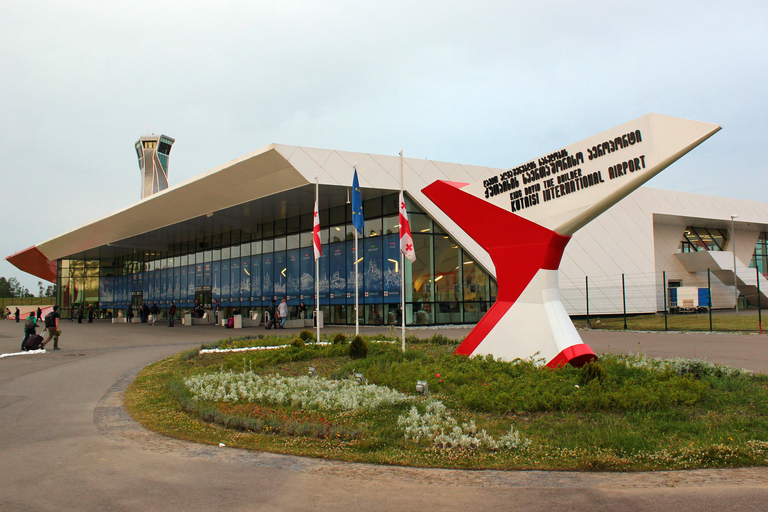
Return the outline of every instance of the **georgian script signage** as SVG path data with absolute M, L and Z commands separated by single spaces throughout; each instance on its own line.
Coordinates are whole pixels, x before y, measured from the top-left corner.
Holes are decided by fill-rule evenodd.
M 680 156 L 720 129 L 717 125 L 692 121 L 655 114 L 649 114 L 638 119 L 486 178 L 462 188 L 467 192 L 564 235 L 570 235 L 604 210 L 595 213 L 594 206 L 607 198 L 615 203 L 670 164 L 672 155 Z

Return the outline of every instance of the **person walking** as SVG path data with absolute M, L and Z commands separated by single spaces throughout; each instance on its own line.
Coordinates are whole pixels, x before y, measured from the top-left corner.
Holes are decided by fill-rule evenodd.
M 78 323 L 81 324 L 84 317 L 84 304 L 83 306 L 82 302 L 78 308 L 77 317 L 78 315 Z
M 174 327 L 174 324 L 176 309 L 175 303 L 172 300 L 169 310 L 169 327 Z
M 52 312 L 45 316 L 45 327 L 47 332 L 47 336 L 43 341 L 41 346 L 44 350 L 46 344 L 52 339 L 54 340 L 54 346 L 53 350 L 60 350 L 58 345 L 59 337 L 58 333 L 59 331 L 59 324 L 60 314 L 58 313 L 59 307 L 58 305 L 54 305 Z M 81 307 L 80 311 L 82 311 Z
M 285 324 L 288 318 L 288 310 L 287 303 L 285 298 L 283 298 L 278 308 L 278 313 L 280 318 L 279 322 L 279 327 L 285 329 Z
M 16 307 L 15 310 L 15 315 L 14 313 L 16 323 L 19 323 L 20 319 L 20 311 L 18 307 Z
M 37 322 L 34 312 L 31 311 L 28 317 L 25 322 L 24 329 L 25 336 L 21 344 L 21 351 L 26 351 L 25 344 L 29 337 L 36 334 L 36 330 Z
M 88 323 L 93 323 L 93 321 L 95 314 L 95 309 L 92 303 L 88 307 Z
M 38 322 L 42 320 L 42 311 L 40 307 L 38 307 L 37 310 L 36 314 L 36 318 L 37 322 Z

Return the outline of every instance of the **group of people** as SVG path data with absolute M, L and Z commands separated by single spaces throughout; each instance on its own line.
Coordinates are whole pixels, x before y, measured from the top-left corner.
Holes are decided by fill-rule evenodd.
M 160 313 L 160 309 L 155 301 L 150 307 L 144 301 L 138 309 L 138 312 L 141 323 L 146 323 L 153 326 L 155 326 Z M 168 327 L 174 327 L 176 311 L 175 303 L 172 301 L 168 309 Z M 127 307 L 127 322 L 132 323 L 135 315 L 132 307 Z
M 288 307 L 285 297 L 284 297 L 278 306 L 275 299 L 273 300 L 271 305 L 267 308 L 267 318 L 265 324 L 266 329 L 270 329 L 274 326 L 276 328 L 284 328 L 289 316 Z M 297 314 L 302 320 L 305 316 L 307 311 L 307 307 L 303 301 L 297 307 Z
M 36 311 L 30 311 L 24 325 L 24 337 L 20 347 L 22 351 L 45 349 L 46 344 L 53 340 L 54 344 L 53 350 L 61 350 L 58 343 L 60 334 L 59 325 L 60 315 L 59 310 L 59 306 L 55 305 L 50 313 L 46 315 L 45 319 L 41 318 L 42 312 L 39 307 Z M 38 321 L 43 321 L 46 334 L 45 338 L 38 336 L 36 330 L 38 325 Z
M 77 322 L 81 324 L 86 314 L 86 309 L 83 303 L 79 304 L 81 305 L 71 304 L 69 312 L 70 312 L 69 317 L 70 322 L 74 322 L 77 318 Z M 96 309 L 92 303 L 87 306 L 87 313 L 88 323 L 92 323 L 96 315 Z

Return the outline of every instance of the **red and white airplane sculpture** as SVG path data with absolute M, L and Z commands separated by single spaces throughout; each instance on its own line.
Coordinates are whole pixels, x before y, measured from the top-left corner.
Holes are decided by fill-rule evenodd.
M 558 269 L 565 247 L 574 233 L 719 130 L 721 126 L 656 114 L 649 114 L 473 184 L 437 181 L 424 188 L 422 192 L 488 252 L 495 266 L 498 289 L 497 300 L 455 352 L 469 356 L 490 354 L 506 360 L 534 358 L 544 360 L 549 368 L 569 364 L 579 366 L 597 358 L 590 347 L 583 343 L 559 298 Z

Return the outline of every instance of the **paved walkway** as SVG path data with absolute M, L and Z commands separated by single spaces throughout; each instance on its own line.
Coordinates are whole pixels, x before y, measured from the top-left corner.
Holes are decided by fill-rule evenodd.
M 520 472 L 438 470 L 372 466 L 260 453 L 192 444 L 149 433 L 129 418 L 122 407 L 122 392 L 141 368 L 161 358 L 231 334 L 214 326 L 176 327 L 98 323 L 81 325 L 64 321 L 60 352 L 0 358 L 0 511 L 88 510 L 121 510 L 298 510 L 528 510 L 662 511 L 673 510 L 767 510 L 768 468 L 624 474 L 526 471 Z M 640 351 L 649 355 L 699 357 L 760 371 L 768 371 L 768 337 L 754 335 L 658 334 L 587 331 L 582 337 L 599 352 Z M 0 353 L 16 352 L 21 339 L 21 324 L 0 320 Z M 467 330 L 436 330 L 450 337 L 464 336 Z M 265 332 L 256 328 L 239 331 L 235 335 Z M 417 330 L 415 334 L 427 337 L 437 331 Z

